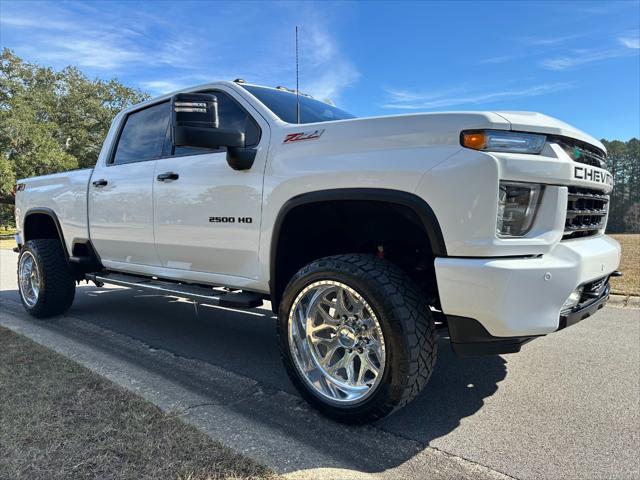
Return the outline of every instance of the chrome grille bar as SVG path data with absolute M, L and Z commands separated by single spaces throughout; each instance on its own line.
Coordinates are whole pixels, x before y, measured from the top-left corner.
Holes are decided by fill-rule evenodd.
M 569 187 L 568 201 L 564 233 L 563 239 L 577 238 L 595 235 L 605 228 L 608 211 L 609 201 L 609 196 L 597 190 L 575 187 Z

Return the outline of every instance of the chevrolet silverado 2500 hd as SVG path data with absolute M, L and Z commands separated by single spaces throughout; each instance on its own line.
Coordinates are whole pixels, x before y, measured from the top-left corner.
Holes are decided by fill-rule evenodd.
M 255 308 L 267 299 L 278 316 L 279 341 L 286 369 L 303 396 L 325 414 L 346 422 L 368 422 L 382 417 L 411 401 L 427 383 L 436 361 L 436 324 L 447 327 L 453 349 L 460 355 L 515 353 L 528 340 L 565 328 L 599 310 L 609 297 L 609 277 L 616 274 L 621 247 L 604 234 L 612 179 L 605 167 L 606 151 L 601 142 L 566 124 L 542 114 L 526 112 L 450 112 L 359 118 L 302 94 L 235 81 L 214 83 L 163 96 L 125 110 L 115 118 L 94 168 L 18 181 L 16 197 L 19 290 L 25 309 L 38 318 L 64 313 L 73 302 L 76 283 L 85 280 L 151 290 L 234 308 Z

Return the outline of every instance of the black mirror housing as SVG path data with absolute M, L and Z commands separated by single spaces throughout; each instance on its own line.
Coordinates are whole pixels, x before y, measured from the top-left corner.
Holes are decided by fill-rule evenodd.
M 245 134 L 241 132 L 217 129 L 186 126 L 173 126 L 173 142 L 175 146 L 195 147 L 215 149 L 221 147 L 244 147 L 245 143 Z
M 172 96 L 171 103 L 172 112 L 171 121 L 171 129 L 173 146 L 195 147 L 215 149 L 221 147 L 227 147 L 227 161 L 230 167 L 236 170 L 249 170 L 255 160 L 256 150 L 252 148 L 245 148 L 245 132 L 219 129 L 219 123 L 217 97 L 213 94 L 199 93 L 180 93 Z
M 230 167 L 235 170 L 249 170 L 253 165 L 257 152 L 255 148 L 228 147 L 227 152 L 227 162 Z
M 215 95 L 202 93 L 180 93 L 173 96 L 171 101 L 172 107 L 172 126 L 187 126 L 203 128 L 218 128 L 219 124 L 217 98 Z

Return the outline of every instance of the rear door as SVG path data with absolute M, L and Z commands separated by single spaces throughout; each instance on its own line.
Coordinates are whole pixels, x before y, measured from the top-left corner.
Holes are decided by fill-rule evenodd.
M 174 271 L 176 277 L 184 279 L 216 281 L 216 279 L 203 277 L 200 273 L 251 278 L 257 277 L 263 177 L 269 139 L 268 127 L 264 119 L 250 112 L 251 106 L 241 99 L 220 90 L 205 92 L 215 94 L 218 100 L 220 129 L 239 129 L 245 132 L 246 144 L 258 150 L 252 169 L 244 171 L 233 170 L 227 163 L 225 147 L 213 150 L 181 147 L 172 148 L 169 131 L 165 143 L 165 157 L 157 161 L 155 171 L 154 202 L 156 247 L 163 266 Z
M 114 149 L 104 164 L 96 166 L 89 185 L 89 219 L 91 239 L 105 266 L 114 269 L 135 270 L 134 265 L 157 266 L 161 264 L 155 248 L 153 226 L 153 197 L 154 175 L 156 159 L 161 156 L 170 114 L 170 103 L 166 101 L 128 114 L 124 120 Z

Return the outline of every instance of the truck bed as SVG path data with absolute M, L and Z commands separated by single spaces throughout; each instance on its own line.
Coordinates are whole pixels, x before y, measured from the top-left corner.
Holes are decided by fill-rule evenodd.
M 16 216 L 19 226 L 28 212 L 33 209 L 42 210 L 48 209 L 53 211 L 58 219 L 66 241 L 68 252 L 72 251 L 71 240 L 79 238 L 89 239 L 87 208 L 87 201 L 88 185 L 93 169 L 82 169 L 67 172 L 19 180 L 18 185 L 24 185 L 25 195 L 18 195 L 16 199 Z

